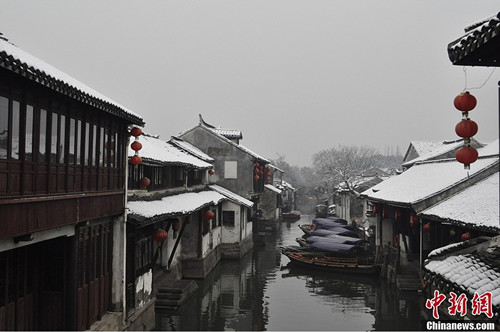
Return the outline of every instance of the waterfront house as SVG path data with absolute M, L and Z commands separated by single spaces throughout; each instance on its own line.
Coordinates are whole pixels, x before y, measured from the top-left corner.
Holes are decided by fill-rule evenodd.
M 17 47 L 0 34 L 0 222 L 0 330 L 87 330 L 95 323 L 111 315 L 116 323 L 111 328 L 127 328 L 127 317 L 124 311 L 124 234 L 127 151 L 130 126 L 143 124 L 142 117 Z
M 448 236 L 434 236 L 438 234 L 449 234 L 458 235 L 468 231 L 472 231 L 470 223 L 459 224 L 455 225 L 456 229 L 450 233 L 451 227 L 448 223 L 438 222 L 426 226 L 419 214 L 448 198 L 495 174 L 498 174 L 498 154 L 489 155 L 490 146 L 478 150 L 481 157 L 472 165 L 470 171 L 466 172 L 461 164 L 454 159 L 447 159 L 416 163 L 411 168 L 397 176 L 388 179 L 361 193 L 371 206 L 371 213 L 376 219 L 376 242 L 380 254 L 386 258 L 384 272 L 391 280 L 396 281 L 399 269 L 412 268 L 416 273 L 429 251 L 449 243 L 452 239 Z M 485 229 L 473 229 L 476 236 L 492 234 Z M 433 242 L 425 240 L 432 234 Z
M 463 139 L 459 139 L 455 140 L 433 141 L 411 141 L 403 160 L 402 166 L 402 170 L 406 170 L 415 164 L 416 162 L 449 158 L 454 158 L 457 150 L 463 146 Z M 474 138 L 471 138 L 471 145 L 476 149 L 485 146 Z
M 254 203 L 251 201 L 231 191 L 215 184 L 219 178 L 217 173 L 212 169 L 209 173 L 208 183 L 210 183 L 209 188 L 222 194 L 228 198 L 221 203 L 222 233 L 221 241 L 222 251 L 222 258 L 240 258 L 253 247 L 251 214 Z M 214 163 L 214 159 L 189 143 L 177 137 L 172 137 L 169 142 L 184 151 L 194 156 L 210 163 Z
M 196 126 L 179 134 L 178 137 L 187 142 L 193 145 L 214 159 L 215 180 L 218 185 L 227 189 L 245 198 L 254 202 L 251 218 L 255 221 L 253 225 L 253 231 L 257 232 L 261 230 L 258 225 L 263 211 L 262 207 L 263 201 L 262 201 L 266 186 L 264 185 L 272 183 L 269 164 L 269 160 L 261 156 L 240 144 L 239 143 L 242 138 L 241 132 L 231 129 L 217 128 L 205 122 L 200 114 L 199 122 Z M 275 196 L 271 199 L 275 200 Z M 277 222 L 276 218 L 273 222 Z

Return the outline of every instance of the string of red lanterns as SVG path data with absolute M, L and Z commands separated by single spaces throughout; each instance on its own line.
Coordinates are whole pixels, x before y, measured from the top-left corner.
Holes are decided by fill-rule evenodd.
M 139 151 L 142 149 L 142 145 L 139 141 L 139 136 L 142 135 L 142 130 L 138 127 L 134 127 L 130 132 L 131 136 L 135 136 L 135 141 L 131 143 L 131 149 L 135 151 L 135 155 L 131 157 L 130 162 L 134 165 L 138 165 L 142 163 L 142 159 L 139 155 Z
M 458 149 L 455 156 L 457 161 L 464 164 L 464 169 L 469 170 L 470 168 L 470 164 L 475 162 L 478 158 L 478 153 L 476 149 L 470 145 L 471 143 L 471 139 L 478 131 L 478 125 L 468 117 L 469 111 L 473 110 L 477 104 L 477 101 L 475 97 L 467 91 L 465 91 L 454 98 L 454 105 L 456 109 L 462 112 L 462 120 L 455 126 L 455 131 L 458 136 L 462 137 L 464 141 L 464 145 Z

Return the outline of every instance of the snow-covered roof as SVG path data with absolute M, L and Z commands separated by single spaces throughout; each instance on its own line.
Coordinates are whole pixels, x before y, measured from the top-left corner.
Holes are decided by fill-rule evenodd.
M 466 241 L 461 244 L 455 244 L 438 253 L 431 252 L 430 257 L 424 264 L 425 279 L 428 281 L 433 281 L 437 284 L 436 279 L 444 280 L 448 284 L 458 287 L 472 296 L 475 292 L 482 294 L 485 292 L 491 292 L 492 298 L 492 306 L 500 307 L 500 235 L 488 241 L 469 248 Z
M 213 128 L 212 130 L 223 136 L 227 138 L 234 138 L 241 139 L 243 138 L 242 133 L 241 131 L 233 129 L 228 129 L 217 127 L 218 128 Z
M 183 165 L 192 166 L 196 168 L 207 169 L 212 167 L 212 165 L 183 151 L 179 148 L 161 139 L 145 134 L 139 136 L 139 141 L 142 145 L 142 149 L 138 152 L 144 162 L 150 161 L 158 163 L 166 164 Z M 133 156 L 135 152 L 129 145 L 128 152 L 128 156 Z
M 404 162 L 403 166 L 411 165 L 419 161 L 429 160 L 444 154 L 458 148 L 463 145 L 463 140 L 458 140 L 456 141 L 443 141 L 439 142 L 433 141 L 416 141 L 412 143 L 419 156 L 411 160 Z
M 450 159 L 419 163 L 399 175 L 391 177 L 384 181 L 364 191 L 362 194 L 369 199 L 388 202 L 404 204 L 411 204 L 419 202 L 431 197 L 462 182 L 466 181 L 469 177 L 493 166 L 498 167 L 498 157 L 492 157 L 478 159 L 475 163 L 471 164 L 469 171 L 465 171 L 463 165 L 454 159 Z
M 253 202 L 243 197 L 236 194 L 236 193 L 232 192 L 227 189 L 217 185 L 209 185 L 209 188 L 225 196 L 230 200 L 238 204 L 244 205 L 245 206 L 249 208 L 251 208 L 254 204 Z
M 471 186 L 425 210 L 420 213 L 423 217 L 444 219 L 448 221 L 482 227 L 495 227 L 500 233 L 500 226 L 499 173 L 497 172 Z
M 478 152 L 479 156 L 485 156 L 494 155 L 498 155 L 499 153 L 500 148 L 499 143 L 499 139 L 497 138 L 496 140 L 479 149 L 478 148 Z
M 226 199 L 226 196 L 211 190 L 206 191 L 185 193 L 164 197 L 160 200 L 146 201 L 132 201 L 127 203 L 128 214 L 132 215 L 141 219 L 148 218 L 158 218 L 179 215 L 189 214 L 209 205 L 217 205 L 221 200 Z
M 279 188 L 280 189 L 284 188 L 285 189 L 289 189 L 295 191 L 296 189 L 288 182 L 284 180 L 280 182 L 282 183 L 276 182 L 275 183 L 275 187 Z
M 210 156 L 191 144 L 185 141 L 180 138 L 172 136 L 168 143 L 170 143 L 203 160 L 203 161 L 210 162 L 210 163 L 214 161 L 214 158 L 210 157 Z
M 248 148 L 240 144 L 236 143 L 230 139 L 220 134 L 215 130 L 213 126 L 209 125 L 208 125 L 203 121 L 199 121 L 201 122 L 197 125 L 185 131 L 181 132 L 178 136 L 182 136 L 186 133 L 191 131 L 198 127 L 204 128 L 205 129 L 211 133 L 227 143 L 236 147 L 254 158 L 255 159 L 267 163 L 271 162 L 269 160 L 254 152 Z
M 448 55 L 451 62 L 456 65 L 461 65 L 498 66 L 499 55 L 498 54 L 498 45 L 499 41 L 498 36 L 500 33 L 500 12 L 497 14 L 482 20 L 465 29 L 466 34 L 448 44 Z
M 21 49 L 0 36 L 0 66 L 50 88 L 60 93 L 64 94 L 100 109 L 118 116 L 125 118 L 135 124 L 142 125 L 143 123 L 142 117 L 107 97 L 94 90 L 81 82 Z
M 270 184 L 265 184 L 264 187 L 278 194 L 281 194 L 281 190 Z

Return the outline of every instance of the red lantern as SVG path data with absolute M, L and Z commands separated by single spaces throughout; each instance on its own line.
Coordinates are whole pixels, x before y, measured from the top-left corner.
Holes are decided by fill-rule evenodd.
M 257 181 L 261 178 L 257 175 L 256 175 L 253 177 L 254 181 Z
M 134 127 L 130 132 L 131 135 L 137 137 L 141 135 L 142 135 L 142 130 L 140 128 L 136 127 Z
M 211 169 L 208 171 L 209 175 L 214 175 L 215 173 L 216 172 L 212 169 Z
M 463 164 L 467 167 L 472 163 L 474 163 L 478 158 L 478 151 L 474 148 L 470 146 L 464 146 L 457 150 L 456 155 L 456 160 Z
M 430 230 L 430 225 L 431 224 L 427 223 L 423 225 L 423 229 L 425 232 L 429 232 Z
M 254 167 L 258 167 L 261 165 L 257 162 L 256 161 L 254 165 L 256 166 Z
M 395 220 L 399 220 L 401 217 L 401 211 L 399 210 L 395 210 L 394 217 Z
M 162 242 L 166 240 L 168 235 L 167 231 L 166 231 L 162 229 L 157 229 L 154 233 L 153 237 L 155 242 Z
M 471 236 L 472 235 L 468 232 L 464 233 L 461 236 L 462 241 L 465 241 L 470 240 Z
M 270 182 L 271 180 L 271 178 L 270 177 L 266 177 L 265 181 L 266 179 L 266 182 Z
M 254 174 L 258 175 L 260 172 L 258 168 L 255 168 L 254 170 Z
M 209 210 L 204 213 L 202 218 L 204 219 L 202 220 L 210 220 L 214 218 L 215 214 L 210 210 Z
M 463 112 L 467 112 L 470 111 L 475 108 L 477 102 L 476 98 L 467 91 L 463 93 L 462 93 L 455 97 L 454 101 L 454 105 L 456 109 Z
M 135 156 L 132 156 L 130 160 L 131 164 L 136 165 L 140 164 L 142 162 L 142 158 L 138 155 L 133 155 Z
M 142 187 L 146 187 L 150 185 L 150 179 L 147 177 L 143 177 L 140 181 L 141 188 Z
M 271 169 L 268 165 L 266 168 L 267 173 L 268 171 L 269 173 Z
M 376 214 L 377 212 L 377 205 L 376 204 L 372 204 L 372 214 Z
M 419 218 L 412 213 L 410 217 L 410 226 L 412 227 L 418 225 L 419 219 Z
M 469 138 L 475 135 L 478 131 L 478 125 L 473 121 L 469 119 L 464 119 L 457 124 L 455 128 L 455 131 L 458 136 L 465 138 Z
M 142 144 L 138 141 L 134 141 L 131 145 L 132 150 L 137 151 L 141 150 L 142 148 Z

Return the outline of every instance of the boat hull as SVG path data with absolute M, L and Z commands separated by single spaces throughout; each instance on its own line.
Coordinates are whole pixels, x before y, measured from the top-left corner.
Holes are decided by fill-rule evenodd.
M 360 264 L 356 257 L 343 257 L 327 256 L 316 253 L 317 254 L 312 254 L 295 250 L 282 249 L 282 253 L 289 258 L 292 264 L 302 267 L 333 271 L 341 273 L 372 275 L 378 274 L 380 269 L 379 265 L 371 264 Z

